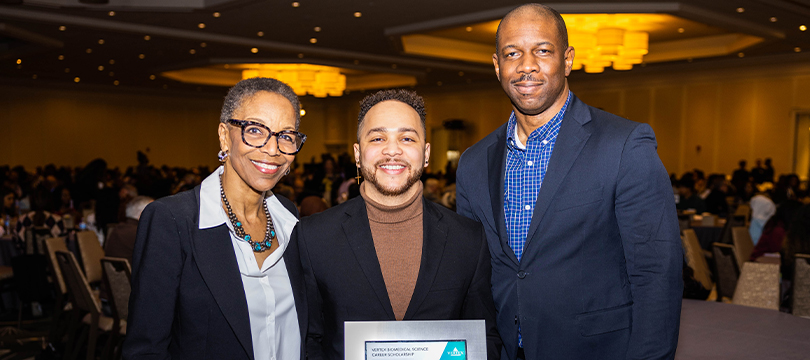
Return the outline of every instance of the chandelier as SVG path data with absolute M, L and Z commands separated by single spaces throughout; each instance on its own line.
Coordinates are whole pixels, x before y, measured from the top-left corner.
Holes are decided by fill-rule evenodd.
M 593 33 L 569 33 L 569 43 L 576 49 L 573 66 L 574 70 L 584 69 L 588 73 L 602 73 L 606 67 L 611 67 L 615 70 L 631 70 L 634 64 L 642 64 L 643 56 L 648 53 L 649 34 L 645 32 L 631 31 L 616 27 L 604 27 L 597 30 Z
M 308 94 L 321 98 L 328 96 L 341 96 L 346 87 L 346 76 L 340 73 L 339 68 L 321 65 L 303 64 L 254 64 L 257 65 L 248 69 L 242 70 L 242 79 L 246 79 L 258 77 L 265 77 L 274 78 L 288 84 L 295 92 L 299 97 Z

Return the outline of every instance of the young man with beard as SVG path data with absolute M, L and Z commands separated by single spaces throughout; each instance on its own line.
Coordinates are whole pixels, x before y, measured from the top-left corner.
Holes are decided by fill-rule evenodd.
M 457 212 L 484 224 L 491 253 L 493 294 L 498 314 L 498 329 L 504 341 L 504 359 L 673 359 L 678 339 L 682 291 L 682 250 L 674 201 L 668 176 L 656 152 L 656 139 L 650 126 L 624 119 L 586 105 L 569 90 L 567 81 L 576 51 L 568 43 L 565 22 L 558 12 L 541 4 L 527 4 L 510 11 L 499 24 L 493 61 L 496 74 L 514 109 L 505 124 L 463 153 L 457 173 Z
M 481 319 L 486 321 L 488 359 L 497 359 L 500 352 L 500 339 L 495 328 L 495 313 L 490 284 L 491 269 L 489 252 L 481 225 L 422 198 L 423 187 L 419 177 L 429 162 L 430 146 L 426 141 L 424 101 L 415 92 L 402 90 L 384 90 L 362 99 L 358 123 L 358 140 L 354 147 L 356 166 L 365 179 L 360 188 L 361 196 L 318 214 L 302 219 L 293 234 L 299 245 L 307 289 L 310 319 L 306 343 L 309 359 L 344 359 L 344 321 L 438 320 Z

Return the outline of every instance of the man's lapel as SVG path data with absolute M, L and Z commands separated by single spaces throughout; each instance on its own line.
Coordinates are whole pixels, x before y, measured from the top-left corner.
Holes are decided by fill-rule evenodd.
M 590 132 L 583 127 L 592 119 L 588 107 L 572 94 L 572 98 L 561 125 L 543 181 L 536 202 L 530 226 L 527 235 L 525 248 L 532 239 L 552 201 L 562 183 L 590 136 Z
M 207 229 L 193 229 L 195 233 L 194 242 L 194 254 L 198 268 L 206 284 L 225 317 L 250 359 L 254 359 L 248 309 L 244 290 L 229 232 L 226 225 L 222 225 Z
M 503 252 L 517 265 L 518 261 L 513 249 L 509 245 L 508 241 L 509 237 L 505 226 L 504 203 L 504 181 L 507 145 L 506 141 L 507 137 L 506 130 L 508 127 L 503 125 L 497 131 L 496 141 L 489 146 L 487 150 L 488 159 L 487 164 L 488 182 L 490 199 L 493 217 L 494 222 Z
M 364 274 L 390 320 L 395 320 L 395 316 L 393 310 L 379 263 L 371 232 L 368 216 L 365 203 L 360 196 L 357 200 L 348 202 L 345 211 L 347 217 L 343 224 L 344 234 Z
M 436 276 L 442 259 L 448 233 L 448 228 L 446 223 L 442 219 L 442 214 L 432 207 L 436 206 L 423 198 L 422 197 L 423 207 L 423 242 L 420 268 L 412 296 L 408 307 L 403 319 L 408 319 L 412 318 L 429 292 Z

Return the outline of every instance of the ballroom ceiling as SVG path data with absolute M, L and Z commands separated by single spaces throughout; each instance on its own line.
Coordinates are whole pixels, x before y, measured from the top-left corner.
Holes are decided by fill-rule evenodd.
M 495 81 L 492 65 L 486 61 L 494 46 L 494 31 L 498 19 L 521 2 L 481 0 L 420 0 L 398 1 L 321 0 L 277 1 L 245 0 L 108 0 L 106 4 L 88 4 L 91 0 L 0 0 L 0 82 L 19 84 L 70 84 L 180 91 L 222 92 L 231 78 L 238 79 L 240 73 L 226 73 L 242 63 L 305 63 L 335 66 L 345 70 L 351 91 L 397 84 L 396 79 L 404 80 L 403 85 L 434 86 Z M 584 14 L 651 14 L 663 19 L 650 28 L 650 54 L 634 70 L 688 63 L 695 66 L 719 61 L 779 58 L 805 59 L 810 49 L 810 31 L 803 31 L 810 23 L 810 0 L 780 0 L 586 1 L 546 2 L 569 18 Z M 225 77 L 215 81 L 198 81 L 212 71 Z M 413 51 L 410 40 L 421 39 L 421 50 Z M 184 71 L 198 71 L 197 75 L 178 76 Z M 605 73 L 619 72 L 608 68 Z

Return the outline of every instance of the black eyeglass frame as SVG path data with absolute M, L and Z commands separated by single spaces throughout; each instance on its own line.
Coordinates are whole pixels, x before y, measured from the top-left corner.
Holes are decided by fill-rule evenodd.
M 262 123 L 246 120 L 228 119 L 228 123 L 235 126 L 239 126 L 241 129 L 241 134 L 243 142 L 248 146 L 256 148 L 261 148 L 265 146 L 270 139 L 275 136 L 276 138 L 278 152 L 288 155 L 295 155 L 301 150 L 307 138 L 306 135 L 297 131 L 289 130 L 285 130 L 277 132 L 274 132 Z M 261 127 L 268 131 L 269 134 L 261 146 L 255 146 L 248 143 L 245 138 L 245 128 L 251 125 Z M 293 134 L 301 138 L 301 143 L 295 152 L 289 153 L 281 150 L 278 144 L 279 135 L 284 135 L 286 134 Z

